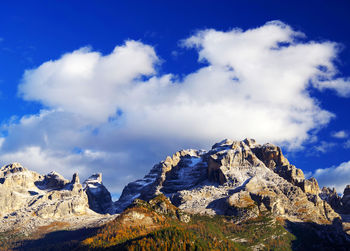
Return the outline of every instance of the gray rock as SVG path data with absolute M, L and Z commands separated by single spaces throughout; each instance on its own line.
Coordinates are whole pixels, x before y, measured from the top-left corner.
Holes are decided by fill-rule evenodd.
M 347 185 L 344 190 L 343 195 L 341 200 L 342 204 L 342 209 L 341 209 L 343 212 L 344 213 L 350 214 L 350 185 Z
M 303 180 L 300 184 L 302 189 L 305 193 L 318 195 L 320 192 L 320 191 L 317 180 L 313 177 L 311 177 L 311 178 Z
M 193 150 L 183 150 L 174 154 L 172 157 L 168 156 L 165 161 L 163 161 L 153 167 L 149 173 L 142 179 L 130 183 L 125 187 L 119 200 L 115 204 L 116 212 L 119 213 L 132 203 L 134 199 L 138 198 L 144 200 L 149 200 L 162 193 L 170 195 L 182 190 L 191 188 L 197 185 L 207 179 L 207 163 L 202 158 L 202 152 Z
M 55 221 L 61 221 L 68 224 L 70 221 L 75 222 L 80 226 L 84 225 L 84 221 L 88 224 L 102 220 L 106 216 L 101 216 L 90 209 L 89 203 L 94 204 L 93 200 L 89 201 L 87 192 L 85 192 L 79 180 L 79 175 L 75 173 L 71 181 L 68 180 L 56 172 L 52 172 L 46 175 L 41 175 L 25 168 L 18 163 L 14 163 L 0 168 L 0 231 L 8 231 L 20 227 L 21 231 L 27 231 L 26 234 L 35 231 L 36 227 L 49 224 Z M 104 191 L 104 195 L 109 192 Z M 95 198 L 97 201 L 101 198 Z
M 271 144 L 260 145 L 251 139 L 240 141 L 224 140 L 214 145 L 210 151 L 182 150 L 153 167 L 149 173 L 143 179 L 130 183 L 125 187 L 119 201 L 115 202 L 116 211 L 120 212 L 137 198 L 148 200 L 160 194 L 167 196 L 173 204 L 188 213 L 213 214 L 226 214 L 249 218 L 257 216 L 260 212 L 267 211 L 294 221 L 311 221 L 319 223 L 329 223 L 339 216 L 329 205 L 318 196 L 319 190 L 317 182 L 314 178 L 305 181 L 303 172 L 294 166 L 284 157 L 280 148 Z
M 94 211 L 101 214 L 110 213 L 114 211 L 113 208 L 113 204 L 110 192 L 106 189 L 106 188 L 102 183 L 102 175 L 103 174 L 99 173 L 98 174 L 94 174 L 87 179 L 84 183 L 84 190 L 86 193 L 88 197 L 89 207 Z
M 334 210 L 338 212 L 342 208 L 343 204 L 342 203 L 341 198 L 337 193 L 335 188 L 323 187 L 320 193 L 319 194 L 320 198 L 328 203 Z

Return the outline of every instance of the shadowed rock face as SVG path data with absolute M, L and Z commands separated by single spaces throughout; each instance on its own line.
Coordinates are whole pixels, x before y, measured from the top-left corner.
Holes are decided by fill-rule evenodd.
M 323 187 L 319 195 L 323 200 L 327 201 L 327 202 L 334 210 L 338 212 L 342 207 L 342 203 L 341 198 L 337 193 L 335 188 L 333 188 Z
M 342 206 L 342 210 L 347 212 L 350 213 L 350 185 L 347 185 L 344 190 L 342 200 L 341 198 Z
M 323 200 L 327 201 L 330 206 L 337 212 L 343 214 L 350 215 L 350 185 L 347 185 L 344 190 L 342 197 L 336 192 L 335 188 L 323 187 L 320 194 L 319 195 Z M 350 222 L 350 218 L 346 221 Z
M 317 182 L 314 178 L 306 180 L 302 171 L 294 166 L 284 157 L 280 148 L 271 144 L 260 145 L 250 138 L 242 141 L 225 140 L 214 145 L 210 151 L 182 150 L 153 167 L 149 173 L 143 179 L 130 183 L 125 187 L 119 200 L 115 204 L 117 212 L 121 212 L 126 207 L 136 198 L 148 200 L 159 194 L 164 194 L 177 206 L 185 211 L 190 213 L 235 215 L 249 217 L 255 217 L 260 212 L 269 211 L 276 215 L 296 221 L 311 221 L 319 223 L 328 223 L 339 216 L 327 203 L 319 197 L 320 191 Z
M 102 175 L 103 174 L 99 173 L 98 174 L 94 174 L 87 179 L 84 183 L 84 190 L 87 194 L 89 203 L 89 207 L 96 212 L 102 214 L 109 213 L 114 210 L 112 209 L 113 205 L 110 193 L 102 183 Z

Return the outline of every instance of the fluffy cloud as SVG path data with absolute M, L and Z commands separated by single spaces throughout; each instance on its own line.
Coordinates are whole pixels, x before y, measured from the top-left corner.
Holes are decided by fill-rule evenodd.
M 318 181 L 320 185 L 330 187 L 335 187 L 337 191 L 337 192 L 342 193 L 344 190 L 345 186 L 349 184 L 350 178 L 350 161 L 346 162 L 342 162 L 339 166 L 335 166 L 330 168 L 321 169 L 317 169 L 313 175 Z
M 40 67 L 25 72 L 22 82 L 19 86 L 19 93 L 26 100 L 38 101 L 51 108 L 60 109 L 77 115 L 90 120 L 89 122 L 103 122 L 110 116 L 114 116 L 117 108 L 121 100 L 127 95 L 128 89 L 133 87 L 137 78 L 155 73 L 154 66 L 158 59 L 153 48 L 136 41 L 128 41 L 122 46 L 117 46 L 111 54 L 104 56 L 85 47 L 71 53 L 67 53 L 57 60 L 43 63 Z
M 203 30 L 184 40 L 182 46 L 196 49 L 199 54 L 199 61 L 204 63 L 199 69 L 180 80 L 172 74 L 159 75 L 157 71 L 159 60 L 152 47 L 136 41 L 127 41 L 124 45 L 116 47 L 112 53 L 103 55 L 88 48 L 83 48 L 67 54 L 56 60 L 43 63 L 39 68 L 26 71 L 19 87 L 19 93 L 25 100 L 40 102 L 45 107 L 39 114 L 27 116 L 3 126 L 8 135 L 2 143 L 0 154 L 0 160 L 26 161 L 29 168 L 49 171 L 54 168 L 68 174 L 75 168 L 83 172 L 102 171 L 108 176 L 106 182 L 116 193 L 129 180 L 140 177 L 155 163 L 182 147 L 194 147 L 205 148 L 223 138 L 242 139 L 249 136 L 261 142 L 271 142 L 285 145 L 290 148 L 297 148 L 319 129 L 327 124 L 334 115 L 320 107 L 317 101 L 308 92 L 310 84 L 317 89 L 332 88 L 342 94 L 348 87 L 347 81 L 340 82 L 333 79 L 337 71 L 333 64 L 337 51 L 337 44 L 329 42 L 305 42 L 303 34 L 280 22 L 271 22 L 257 28 L 245 31 L 237 29 L 225 32 L 213 30 Z M 42 160 L 41 164 L 33 160 Z

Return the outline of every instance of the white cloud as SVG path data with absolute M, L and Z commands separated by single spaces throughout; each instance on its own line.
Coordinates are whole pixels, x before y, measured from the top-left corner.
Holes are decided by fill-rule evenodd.
M 153 48 L 136 41 L 128 41 L 122 46 L 117 46 L 111 54 L 104 56 L 85 47 L 70 53 L 65 54 L 58 60 L 45 62 L 39 67 L 35 69 L 26 71 L 19 89 L 20 95 L 26 100 L 32 100 L 41 102 L 48 107 L 58 109 L 73 113 L 96 122 L 102 122 L 110 116 L 114 116 L 120 102 L 127 95 L 128 89 L 133 87 L 136 83 L 134 80 L 143 75 L 149 75 L 155 73 L 154 65 L 158 60 Z
M 346 131 L 342 130 L 341 131 L 333 132 L 331 135 L 332 137 L 341 139 L 346 138 L 348 137 L 348 133 Z
M 41 151 L 40 147 L 32 146 L 13 153 L 6 153 L 1 156 L 1 166 L 8 163 L 19 162 L 23 165 L 27 167 L 31 167 L 31 169 L 40 173 L 44 174 L 48 172 L 48 166 L 53 170 L 60 170 L 64 175 L 72 174 L 76 172 L 84 173 L 84 167 L 79 165 L 74 166 L 75 171 L 71 169 L 71 165 L 74 160 L 73 156 L 67 156 L 64 154 L 58 154 L 58 152 L 52 153 L 50 155 L 50 151 Z
M 350 161 L 346 162 L 342 162 L 339 166 L 335 166 L 330 168 L 321 169 L 317 169 L 313 175 L 318 181 L 318 182 L 322 188 L 322 186 L 332 187 L 330 188 L 335 187 L 338 193 L 343 193 L 344 189 L 346 185 L 350 184 Z
M 319 145 L 314 146 L 314 150 L 316 150 L 318 152 L 324 153 L 328 152 L 328 151 L 336 146 L 336 144 L 332 142 L 321 141 Z
M 312 177 L 312 173 L 310 170 L 309 172 L 305 172 L 304 175 L 305 179 L 310 179 L 308 178 Z
M 319 89 L 320 90 L 328 89 L 332 89 L 335 90 L 338 95 L 342 97 L 349 97 L 350 95 L 350 78 L 337 78 L 337 79 L 326 81 L 317 81 L 315 85 L 315 87 Z
M 2 146 L 2 145 L 5 140 L 5 138 L 1 137 L 0 138 L 0 150 Z
M 100 170 L 107 174 L 107 185 L 113 185 L 114 192 L 120 191 L 121 186 L 131 179 L 143 176 L 152 165 L 180 148 L 193 147 L 206 148 L 222 138 L 242 139 L 246 137 L 256 138 L 259 142 L 271 142 L 298 149 L 305 140 L 312 138 L 315 131 L 326 125 L 334 115 L 320 107 L 318 102 L 308 94 L 310 80 L 317 89 L 322 84 L 321 78 L 330 81 L 336 72 L 333 62 L 337 53 L 336 44 L 329 42 L 299 42 L 303 34 L 280 22 L 271 22 L 261 27 L 245 31 L 236 29 L 229 31 L 204 30 L 183 41 L 184 46 L 198 49 L 199 61 L 207 63 L 181 80 L 172 75 L 158 75 L 157 70 L 158 58 L 153 48 L 140 42 L 128 41 L 123 46 L 117 46 L 111 54 L 103 55 L 88 48 L 84 48 L 64 55 L 59 59 L 46 62 L 37 68 L 26 71 L 19 87 L 19 93 L 25 100 L 41 102 L 46 107 L 39 114 L 26 116 L 18 121 L 5 125 L 8 135 L 2 145 L 0 157 L 11 155 L 28 161 L 29 165 L 42 165 L 30 160 L 36 158 L 55 162 L 55 157 L 68 156 L 57 166 L 46 166 L 47 171 L 64 166 L 84 167 L 86 171 Z M 36 149 L 40 154 L 15 155 L 19 153 L 27 153 L 29 149 Z

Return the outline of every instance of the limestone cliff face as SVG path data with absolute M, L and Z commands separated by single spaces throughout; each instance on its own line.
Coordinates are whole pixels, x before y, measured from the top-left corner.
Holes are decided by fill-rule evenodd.
M 18 163 L 14 163 L 5 166 L 0 169 L 0 230 L 4 231 L 17 227 L 25 228 L 28 226 L 32 227 L 40 225 L 45 225 L 53 221 L 69 221 L 70 218 L 78 217 L 101 218 L 90 206 L 96 204 L 94 196 L 89 198 L 89 192 L 87 192 L 90 188 L 84 190 L 80 182 L 78 174 L 74 174 L 71 181 L 68 180 L 56 172 L 52 172 L 46 175 L 41 175 L 35 172 L 28 170 Z M 100 190 L 105 187 L 100 183 Z
M 262 212 L 270 212 L 277 216 L 281 216 L 294 221 L 311 221 L 319 223 L 329 223 L 340 216 L 319 196 L 320 190 L 317 182 L 314 178 L 305 179 L 302 171 L 294 166 L 284 157 L 280 148 L 271 144 L 260 145 L 250 138 L 242 141 L 225 140 L 214 145 L 210 151 L 183 150 L 176 153 L 172 156 L 154 166 L 144 178 L 131 183 L 125 187 L 119 200 L 115 204 L 118 213 L 126 207 L 136 198 L 148 200 L 159 194 L 163 194 L 169 198 L 173 204 L 188 213 L 236 215 L 245 218 L 255 217 Z
M 67 180 L 57 173 L 53 172 L 43 176 L 35 172 L 27 170 L 18 163 L 14 163 L 6 166 L 0 169 L 0 189 L 1 193 L 0 200 L 0 215 L 12 214 L 16 214 L 24 211 L 38 216 L 59 218 L 71 214 L 85 214 L 89 209 L 87 196 L 84 192 L 82 186 L 76 173 L 71 181 Z

